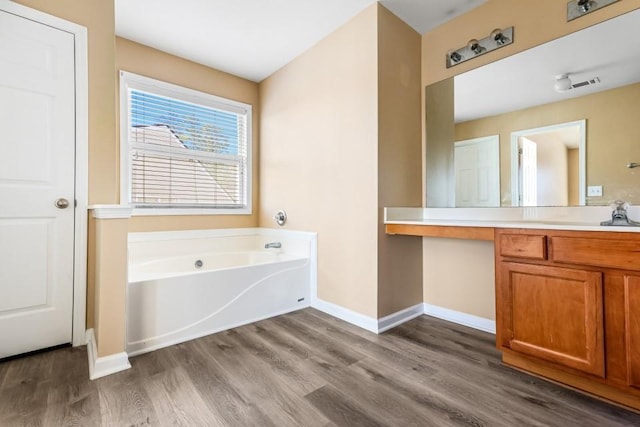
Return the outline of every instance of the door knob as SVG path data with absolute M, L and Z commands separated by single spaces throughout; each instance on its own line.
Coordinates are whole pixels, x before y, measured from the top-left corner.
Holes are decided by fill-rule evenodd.
M 68 207 L 69 206 L 69 202 L 67 199 L 63 198 L 57 198 L 55 202 L 55 206 L 60 209 L 64 209 Z

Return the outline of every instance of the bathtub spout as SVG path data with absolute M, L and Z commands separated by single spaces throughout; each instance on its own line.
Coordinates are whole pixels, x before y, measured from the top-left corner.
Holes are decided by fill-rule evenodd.
M 269 243 L 266 243 L 265 245 L 265 249 L 274 248 L 281 248 L 282 246 L 281 242 L 273 242 Z

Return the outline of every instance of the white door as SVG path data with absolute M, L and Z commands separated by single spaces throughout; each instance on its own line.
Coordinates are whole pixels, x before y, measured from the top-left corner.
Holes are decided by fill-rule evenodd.
M 491 136 L 456 142 L 454 148 L 455 192 L 455 207 L 500 207 L 500 178 L 499 155 L 499 135 Z
M 537 206 L 538 185 L 537 162 L 537 144 L 527 138 L 522 137 L 520 142 L 521 146 L 521 175 L 522 173 L 520 189 L 521 199 L 521 206 Z
M 74 69 L 74 35 L 0 10 L 0 358 L 70 342 L 72 338 L 73 291 L 75 138 Z M 65 199 L 70 205 L 64 208 Z

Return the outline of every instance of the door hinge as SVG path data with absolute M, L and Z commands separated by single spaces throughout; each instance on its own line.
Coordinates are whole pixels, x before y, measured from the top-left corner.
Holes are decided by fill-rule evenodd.
M 77 200 L 75 198 L 74 201 L 74 208 L 76 208 L 78 203 L 77 204 Z

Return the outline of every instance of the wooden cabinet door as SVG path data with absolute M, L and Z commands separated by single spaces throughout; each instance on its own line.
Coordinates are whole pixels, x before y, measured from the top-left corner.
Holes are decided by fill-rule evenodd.
M 627 384 L 634 387 L 640 388 L 640 276 L 629 275 L 625 275 L 624 280 L 624 296 L 625 304 L 624 309 L 625 321 L 624 319 L 627 368 Z
M 602 273 L 582 270 L 504 262 L 501 262 L 498 301 L 502 345 L 512 350 L 602 377 L 605 375 L 604 352 Z

